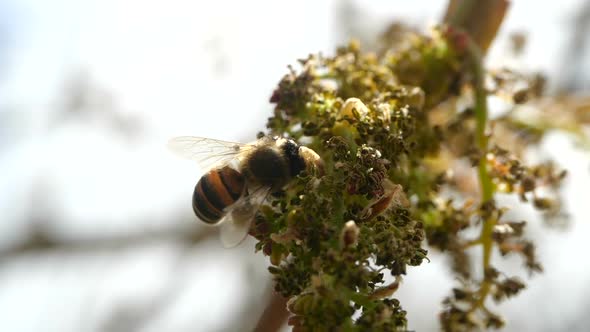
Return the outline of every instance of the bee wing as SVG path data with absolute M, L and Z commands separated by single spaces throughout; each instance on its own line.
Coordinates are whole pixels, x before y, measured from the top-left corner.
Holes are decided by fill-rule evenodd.
M 202 137 L 192 136 L 179 136 L 171 139 L 168 143 L 168 148 L 181 157 L 197 161 L 202 169 L 208 169 L 214 166 L 226 164 L 237 158 L 243 152 L 253 147 L 255 144 L 247 144 L 220 140 Z
M 253 192 L 239 200 L 231 206 L 231 210 L 227 214 L 221 222 L 220 229 L 220 236 L 222 244 L 226 248 L 231 248 L 240 244 L 246 237 L 249 232 L 252 222 L 261 205 L 267 197 L 270 190 L 269 188 L 259 187 Z

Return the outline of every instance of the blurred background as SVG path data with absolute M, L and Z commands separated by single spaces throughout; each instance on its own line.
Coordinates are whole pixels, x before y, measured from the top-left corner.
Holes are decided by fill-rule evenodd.
M 243 142 L 252 140 L 263 127 L 273 107 L 267 102 L 274 87 L 295 60 L 316 52 L 331 54 L 336 46 L 356 37 L 369 49 L 388 25 L 396 21 L 424 29 L 441 19 L 448 1 L 355 0 L 255 1 L 223 0 L 204 3 L 185 0 L 0 0 L 0 247 L 0 317 L 2 331 L 250 331 L 269 301 L 272 287 L 264 255 L 254 253 L 254 241 L 249 240 L 233 250 L 222 249 L 215 230 L 196 223 L 190 204 L 193 187 L 201 173 L 194 163 L 175 158 L 165 150 L 166 141 L 175 135 L 196 135 Z M 563 188 L 566 212 L 572 217 L 566 226 L 547 229 L 532 209 L 519 212 L 531 221 L 528 237 L 535 239 L 546 272 L 529 280 L 527 290 L 499 308 L 508 321 L 507 330 L 581 330 L 590 323 L 586 308 L 590 305 L 590 275 L 585 254 L 590 251 L 588 198 L 590 193 L 589 155 L 564 134 L 550 134 L 533 158 L 553 157 L 570 172 Z M 590 2 L 582 0 L 553 1 L 515 0 L 487 59 L 491 67 L 510 66 L 526 72 L 541 71 L 549 77 L 549 94 L 590 94 Z M 411 330 L 428 331 L 437 330 L 439 305 L 454 283 L 442 255 L 430 253 L 431 262 L 410 270 L 397 296 L 408 313 Z M 517 257 L 497 264 L 506 270 L 522 273 Z M 526 36 L 526 44 L 520 53 L 514 51 L 515 36 Z

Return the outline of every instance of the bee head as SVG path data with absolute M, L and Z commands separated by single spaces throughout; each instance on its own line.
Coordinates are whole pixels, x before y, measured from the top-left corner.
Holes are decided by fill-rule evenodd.
M 320 173 L 318 174 L 323 174 L 323 162 L 316 152 L 304 146 L 301 146 L 292 139 L 284 139 L 284 138 L 277 141 L 280 146 L 288 162 L 291 177 L 295 177 L 305 169 L 311 170 L 314 169 Z

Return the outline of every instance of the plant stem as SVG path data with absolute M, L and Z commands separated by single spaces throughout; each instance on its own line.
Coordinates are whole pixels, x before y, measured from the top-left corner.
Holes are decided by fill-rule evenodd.
M 444 22 L 456 28 L 463 30 L 469 35 L 468 48 L 468 54 L 471 65 L 475 103 L 476 131 L 476 144 L 481 153 L 478 168 L 478 174 L 481 190 L 481 203 L 485 204 L 493 199 L 494 187 L 487 169 L 488 138 L 486 132 L 488 114 L 487 103 L 487 92 L 484 85 L 485 72 L 483 64 L 483 56 L 494 39 L 509 6 L 509 0 L 450 0 L 444 18 Z M 491 285 L 486 272 L 490 267 L 493 245 L 492 233 L 497 220 L 493 218 L 484 220 L 478 243 L 482 245 L 482 261 L 483 279 L 478 294 L 478 301 L 470 310 L 480 309 L 485 310 L 485 301 L 490 290 Z
M 488 172 L 487 167 L 488 136 L 486 134 L 486 130 L 488 114 L 487 101 L 487 92 L 484 85 L 485 72 L 482 59 L 481 53 L 477 45 L 470 41 L 468 51 L 471 61 L 474 84 L 476 128 L 476 143 L 481 154 L 478 167 L 478 174 L 481 190 L 481 203 L 485 204 L 493 200 L 494 190 L 493 184 Z M 490 266 L 493 244 L 492 234 L 496 221 L 493 217 L 483 221 L 483 224 L 479 240 L 482 246 L 483 257 L 482 260 L 483 280 L 479 292 L 478 302 L 473 309 L 484 307 L 485 301 L 490 289 L 491 285 L 486 276 L 486 272 Z

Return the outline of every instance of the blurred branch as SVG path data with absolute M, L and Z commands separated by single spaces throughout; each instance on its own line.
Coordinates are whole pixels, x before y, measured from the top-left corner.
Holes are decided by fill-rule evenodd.
M 590 149 L 590 133 L 588 129 L 590 125 L 590 96 L 558 95 L 560 96 L 540 98 L 529 104 L 534 107 L 515 108 L 515 111 L 509 113 L 499 118 L 505 121 L 509 124 L 521 130 L 536 134 L 543 133 L 553 130 L 558 130 L 569 134 L 576 138 L 580 148 Z
M 191 258 L 192 249 L 197 242 L 192 242 L 178 252 L 176 257 L 172 265 L 168 270 L 168 280 L 162 290 L 156 295 L 149 300 L 138 303 L 123 305 L 114 308 L 113 312 L 110 318 L 106 320 L 100 329 L 101 331 L 112 332 L 120 331 L 125 332 L 141 331 L 147 327 L 167 309 L 168 309 L 179 296 L 188 286 L 190 280 L 185 277 L 186 275 L 183 270 L 190 265 L 188 262 Z M 210 234 L 211 230 L 206 233 Z
M 80 119 L 87 123 L 99 124 L 104 126 L 104 128 L 129 140 L 132 141 L 144 134 L 146 125 L 142 118 L 136 114 L 120 108 L 113 94 L 96 83 L 88 73 L 83 71 L 73 75 L 66 80 L 63 90 L 63 94 L 61 103 L 58 107 L 59 111 L 54 113 L 51 125 L 55 127 L 70 119 Z
M 255 331 L 258 332 L 268 332 L 279 331 L 285 322 L 289 314 L 286 308 L 287 299 L 280 294 L 273 291 L 271 296 L 265 309 L 256 326 Z
M 494 39 L 507 11 L 509 4 L 509 0 L 450 0 L 444 17 L 442 22 L 461 29 L 469 33 L 473 41 L 482 51 L 484 55 Z
M 561 74 L 559 78 L 561 81 L 558 88 L 560 93 L 574 92 L 581 90 L 587 77 L 582 69 L 580 70 L 584 65 L 586 58 L 590 52 L 588 45 L 588 35 L 590 32 L 590 1 L 580 5 L 580 7 L 571 23 L 570 31 L 571 35 L 567 44 L 564 54 L 561 58 Z
M 51 252 L 61 252 L 84 253 L 118 249 L 128 249 L 146 245 L 157 242 L 167 242 L 182 243 L 187 245 L 191 245 L 201 241 L 212 235 L 216 231 L 212 228 L 190 226 L 177 226 L 151 232 L 144 232 L 119 236 L 88 238 L 66 239 L 55 236 L 45 227 L 36 225 L 31 231 L 29 236 L 19 243 L 9 247 L 0 249 L 0 264 L 12 259 L 17 259 L 25 255 L 46 253 Z
M 49 225 L 52 223 L 39 220 L 39 218 L 33 217 L 33 222 L 28 236 L 20 242 L 14 245 L 0 249 L 0 266 L 4 263 L 30 255 L 61 254 L 81 254 L 96 253 L 107 251 L 131 250 L 159 243 L 171 243 L 179 246 L 177 256 L 169 270 L 169 280 L 158 294 L 147 300 L 140 303 L 121 304 L 113 308 L 113 312 L 107 320 L 101 325 L 100 330 L 109 331 L 140 331 L 150 324 L 155 318 L 160 316 L 178 297 L 186 287 L 189 281 L 184 278 L 185 274 L 181 271 L 187 266 L 191 266 L 187 262 L 195 245 L 207 239 L 216 233 L 216 229 L 208 227 L 200 227 L 195 223 L 177 224 L 164 229 L 160 229 L 152 231 L 106 237 L 82 238 L 68 239 L 54 235 Z M 182 218 L 171 218 L 177 221 Z

